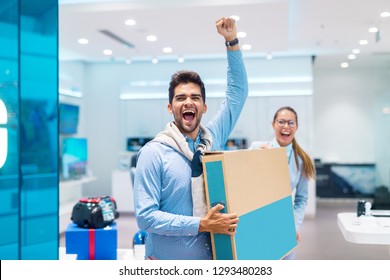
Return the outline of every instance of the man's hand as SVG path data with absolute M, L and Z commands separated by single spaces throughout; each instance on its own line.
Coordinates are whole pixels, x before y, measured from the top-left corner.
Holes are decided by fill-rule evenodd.
M 226 214 L 219 212 L 225 207 L 221 204 L 217 204 L 217 205 L 210 209 L 206 216 L 201 219 L 199 228 L 199 232 L 208 232 L 222 234 L 226 234 L 232 236 L 236 233 L 237 224 L 239 220 L 238 215 L 234 213 Z
M 222 35 L 225 39 L 225 41 L 229 42 L 237 38 L 237 33 L 235 21 L 233 18 L 224 17 L 219 19 L 216 22 L 216 26 L 218 33 Z

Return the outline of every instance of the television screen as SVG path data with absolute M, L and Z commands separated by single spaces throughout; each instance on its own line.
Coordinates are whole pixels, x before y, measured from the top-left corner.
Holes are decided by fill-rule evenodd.
M 247 148 L 247 142 L 246 138 L 232 138 L 228 139 L 225 145 L 224 149 L 226 150 L 230 150 L 245 149 Z
M 376 169 L 375 164 L 340 164 L 322 163 L 318 162 L 315 164 L 316 168 L 316 187 L 317 197 L 361 198 L 370 198 L 374 197 L 376 186 L 377 188 L 376 179 Z
M 152 140 L 154 138 L 148 137 L 140 137 L 138 138 L 128 138 L 127 141 L 127 151 L 139 151 L 142 147 L 143 146 L 148 142 Z
M 65 138 L 62 142 L 62 179 L 78 179 L 87 174 L 87 162 L 88 158 L 87 145 L 87 138 Z
M 60 109 L 59 107 L 60 115 L 60 122 L 59 129 L 60 133 L 66 135 L 75 134 L 77 133 L 79 118 L 79 106 L 70 104 L 62 103 L 60 103 Z

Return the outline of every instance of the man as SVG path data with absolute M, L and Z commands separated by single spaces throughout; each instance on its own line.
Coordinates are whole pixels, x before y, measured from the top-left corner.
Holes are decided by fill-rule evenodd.
M 217 32 L 223 36 L 226 42 L 228 62 L 228 79 L 227 96 L 218 113 L 205 127 L 201 125 L 202 116 L 207 110 L 204 84 L 197 73 L 190 71 L 181 71 L 174 74 L 170 82 L 168 112 L 173 114 L 174 122 L 168 123 L 166 130 L 157 135 L 155 139 L 151 141 L 142 148 L 138 155 L 137 166 L 135 178 L 135 209 L 137 221 L 139 228 L 148 232 L 146 240 L 146 259 L 212 259 L 210 233 L 234 235 L 238 220 L 238 216 L 234 213 L 220 213 L 224 206 L 219 204 L 207 211 L 205 207 L 202 171 L 200 167 L 199 155 L 208 150 L 220 150 L 226 142 L 238 119 L 248 94 L 248 86 L 246 73 L 238 43 L 235 21 L 231 18 L 221 18 L 216 23 Z

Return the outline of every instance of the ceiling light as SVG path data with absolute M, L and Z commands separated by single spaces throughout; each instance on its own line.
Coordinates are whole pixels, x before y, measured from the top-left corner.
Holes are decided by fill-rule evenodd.
M 246 44 L 242 45 L 242 47 L 243 50 L 248 50 L 252 49 L 252 46 L 249 44 Z
M 353 49 L 352 52 L 354 54 L 359 54 L 361 52 L 360 49 Z
M 112 55 L 113 51 L 109 49 L 105 49 L 104 51 L 103 49 L 103 54 L 106 55 Z
M 180 63 L 184 63 L 184 59 L 181 55 L 178 59 L 179 64 Z
M 390 17 L 390 12 L 385 11 L 387 12 L 383 12 L 379 15 L 383 18 Z
M 361 45 L 367 45 L 368 43 L 368 41 L 366 40 L 360 40 L 359 43 Z
M 274 57 L 273 56 L 271 53 L 268 53 L 266 56 L 267 59 L 270 60 Z
M 233 18 L 235 21 L 239 21 L 240 19 L 240 17 L 236 15 L 233 15 L 229 17 Z
M 154 35 L 150 35 L 146 37 L 146 40 L 152 42 L 156 41 L 157 39 L 158 38 Z
M 125 62 L 127 64 L 131 64 L 132 60 L 131 62 L 131 59 L 126 59 Z
M 83 38 L 79 38 L 81 39 L 78 39 L 78 43 L 81 44 L 88 44 L 89 43 L 88 39 Z
M 245 38 L 247 35 L 247 33 L 245 32 L 238 32 L 237 34 L 237 38 Z
M 348 57 L 348 59 L 352 60 L 356 59 L 356 55 L 354 54 L 349 54 Z
M 380 30 L 376 27 L 371 27 L 367 30 L 371 33 L 375 33 L 379 31 Z
M 390 114 L 390 107 L 383 107 L 382 110 L 383 114 Z
M 172 51 L 173 51 L 171 47 L 164 47 L 163 50 L 164 53 L 172 53 Z
M 128 19 L 125 21 L 125 25 L 132 26 L 136 25 L 136 21 L 132 19 Z
M 349 67 L 349 63 L 346 62 L 342 62 L 344 63 L 341 63 L 340 67 L 341 65 L 341 68 L 348 68 Z
M 158 62 L 158 60 L 155 56 L 152 60 L 153 65 L 154 64 L 157 64 Z

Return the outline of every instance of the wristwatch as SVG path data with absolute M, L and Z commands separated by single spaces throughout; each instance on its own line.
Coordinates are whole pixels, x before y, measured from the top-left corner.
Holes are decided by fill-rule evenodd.
M 230 41 L 226 41 L 225 43 L 226 47 L 231 47 L 237 45 L 239 42 L 238 38 L 233 39 L 235 40 Z

